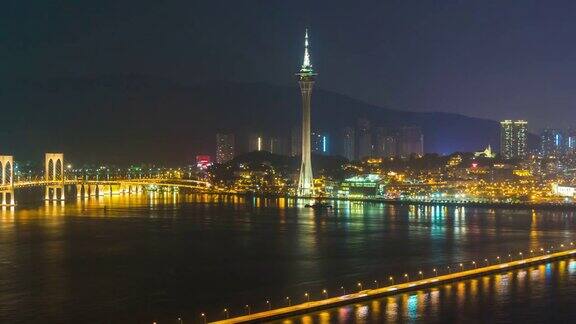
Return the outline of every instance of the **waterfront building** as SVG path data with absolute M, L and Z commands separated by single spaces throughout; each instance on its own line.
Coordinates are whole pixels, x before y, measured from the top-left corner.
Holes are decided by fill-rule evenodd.
M 373 174 L 369 174 L 362 176 L 356 176 L 349 178 L 345 179 L 342 183 L 338 192 L 338 196 L 345 197 L 356 198 L 371 197 L 382 196 L 385 188 L 381 184 L 381 179 L 379 175 Z
M 527 121 L 521 120 L 504 120 L 500 122 L 501 124 L 501 143 L 500 148 L 502 157 L 505 159 L 512 159 L 525 157 L 527 153 Z
M 355 132 L 353 127 L 345 127 L 343 130 L 342 142 L 343 148 L 342 153 L 344 157 L 350 161 L 356 160 L 355 159 Z
M 299 82 L 302 98 L 302 138 L 301 161 L 298 184 L 298 194 L 304 196 L 310 196 L 314 194 L 312 169 L 311 160 L 311 120 L 310 115 L 311 105 L 311 95 L 317 73 L 314 70 L 310 59 L 309 48 L 308 32 L 306 29 L 305 38 L 305 45 L 303 63 L 300 70 L 297 74 Z
M 225 163 L 229 161 L 234 158 L 235 152 L 235 136 L 232 134 L 228 134 L 216 133 L 216 162 L 220 164 Z

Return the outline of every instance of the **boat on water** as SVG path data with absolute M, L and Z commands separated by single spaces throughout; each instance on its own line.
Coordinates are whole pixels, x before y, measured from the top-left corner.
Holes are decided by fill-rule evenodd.
M 321 209 L 331 209 L 332 207 L 332 205 L 328 203 L 324 202 L 316 202 L 312 204 L 307 204 L 304 206 L 308 208 Z

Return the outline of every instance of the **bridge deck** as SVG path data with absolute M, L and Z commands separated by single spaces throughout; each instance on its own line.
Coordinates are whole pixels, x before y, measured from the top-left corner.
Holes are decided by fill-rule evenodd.
M 87 184 L 96 185 L 116 185 L 120 184 L 131 185 L 147 185 L 168 186 L 184 188 L 199 189 L 206 189 L 211 187 L 210 183 L 203 181 L 196 180 L 168 179 L 156 179 L 153 178 L 149 179 L 129 179 L 107 180 L 67 180 L 63 181 L 65 185 Z M 7 185 L 0 186 L 0 190 L 8 190 L 12 188 L 16 189 L 21 188 L 63 184 L 62 181 L 56 181 L 36 180 L 34 181 L 24 181 L 14 182 L 13 186 Z
M 530 265 L 547 262 L 555 259 L 566 258 L 576 256 L 576 249 L 573 249 L 554 253 L 532 257 L 520 260 L 496 264 L 434 277 L 389 286 L 377 289 L 370 289 L 351 294 L 314 301 L 307 302 L 295 305 L 228 319 L 214 322 L 215 323 L 238 323 L 264 321 L 286 317 L 299 314 L 307 313 L 319 310 L 358 302 L 379 297 L 396 294 L 400 292 L 408 292 L 439 285 L 441 284 L 494 273 L 501 272 Z

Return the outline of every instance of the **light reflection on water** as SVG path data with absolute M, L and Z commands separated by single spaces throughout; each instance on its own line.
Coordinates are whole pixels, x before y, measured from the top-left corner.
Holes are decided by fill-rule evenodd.
M 516 322 L 526 320 L 530 322 L 546 322 L 551 318 L 560 319 L 560 322 L 570 322 L 576 314 L 572 305 L 576 297 L 576 260 L 560 260 L 548 264 L 534 266 L 527 268 L 444 285 L 423 290 L 376 299 L 361 303 L 339 307 L 305 315 L 307 323 L 326 323 L 325 318 L 334 318 L 333 323 L 368 322 L 425 322 L 430 323 L 471 321 L 472 322 Z M 282 321 L 288 323 L 302 323 L 301 317 L 297 316 Z M 565 311 L 551 315 L 555 308 L 563 307 Z M 564 292 L 555 296 L 551 292 L 556 290 Z
M 245 304 L 251 304 L 253 312 L 265 308 L 264 300 L 270 299 L 273 305 L 282 305 L 286 296 L 291 296 L 294 303 L 302 301 L 303 292 L 310 292 L 312 300 L 320 298 L 322 289 L 327 289 L 331 296 L 341 293 L 341 285 L 351 292 L 358 283 L 387 282 L 391 274 L 398 280 L 403 273 L 410 272 L 412 279 L 419 269 L 430 275 L 432 267 L 445 272 L 447 265 L 543 246 L 573 239 L 574 213 L 547 211 L 513 211 L 458 207 L 389 205 L 374 203 L 335 201 L 333 210 L 314 210 L 302 207 L 310 201 L 301 200 L 202 194 L 150 193 L 93 198 L 63 203 L 28 202 L 17 195 L 18 207 L 0 209 L 0 322 L 47 320 L 53 322 L 117 322 L 118 317 L 129 322 L 176 318 L 180 313 L 184 318 L 197 319 L 197 313 L 207 312 L 209 321 L 223 317 L 223 307 L 230 309 L 230 316 L 241 314 Z M 536 290 L 538 281 L 551 285 L 574 278 L 576 265 L 572 260 L 563 264 L 542 266 L 514 274 L 501 274 L 414 293 L 390 297 L 291 319 L 297 322 L 352 322 L 441 320 L 461 319 L 462 314 L 476 314 L 485 304 L 490 314 L 502 314 L 513 298 L 525 299 L 546 291 L 547 285 Z

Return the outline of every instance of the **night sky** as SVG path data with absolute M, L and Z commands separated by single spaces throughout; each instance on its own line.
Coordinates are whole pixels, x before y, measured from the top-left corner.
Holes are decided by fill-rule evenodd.
M 454 112 L 497 120 L 505 118 L 526 118 L 534 131 L 546 126 L 569 127 L 576 116 L 576 1 L 499 0 L 485 1 L 418 0 L 376 1 L 287 1 L 283 0 L 241 1 L 149 1 L 81 1 L 11 0 L 3 2 L 0 12 L 0 79 L 2 83 L 25 79 L 46 80 L 55 77 L 77 77 L 134 73 L 163 77 L 187 84 L 196 84 L 208 80 L 257 81 L 294 86 L 294 73 L 301 61 L 304 27 L 310 27 L 313 63 L 319 72 L 318 86 L 376 104 L 404 110 Z

